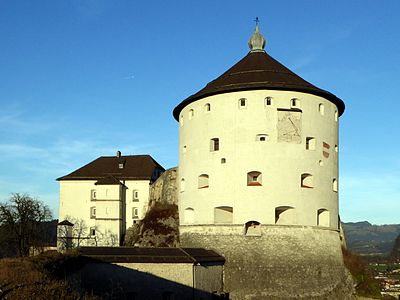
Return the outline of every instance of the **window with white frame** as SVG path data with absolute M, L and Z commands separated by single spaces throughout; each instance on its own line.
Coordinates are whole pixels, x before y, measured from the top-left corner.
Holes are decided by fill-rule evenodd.
M 137 207 L 133 207 L 132 210 L 132 219 L 136 219 L 139 218 L 139 209 Z
M 90 207 L 90 217 L 91 219 L 95 219 L 96 217 L 96 208 L 97 207 L 94 206 Z
M 218 151 L 219 151 L 220 147 L 220 145 L 219 138 L 212 138 L 210 141 L 210 150 L 211 152 Z
M 132 200 L 136 202 L 139 201 L 139 191 L 137 190 L 133 190 L 132 195 Z
M 96 228 L 94 227 L 90 227 L 90 230 L 89 231 L 91 236 L 95 236 L 96 234 Z

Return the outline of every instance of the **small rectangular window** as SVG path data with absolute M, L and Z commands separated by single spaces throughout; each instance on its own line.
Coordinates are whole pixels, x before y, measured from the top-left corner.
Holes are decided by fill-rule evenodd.
M 96 217 L 96 207 L 91 207 L 90 210 L 90 217 L 91 219 L 95 219 Z
M 210 150 L 211 152 L 215 151 L 219 151 L 219 138 L 214 138 L 210 140 Z
M 133 207 L 132 210 L 132 219 L 137 219 L 139 216 L 139 212 L 137 207 Z
M 316 141 L 314 137 L 306 137 L 306 150 L 315 150 L 316 145 Z
M 91 200 L 95 200 L 96 198 L 96 190 L 92 189 L 94 190 L 91 190 Z
M 90 234 L 91 236 L 95 236 L 96 232 L 95 227 L 90 227 Z
M 241 98 L 240 100 L 239 98 L 239 102 L 238 105 L 239 103 L 239 108 L 243 109 L 244 108 L 245 108 L 247 103 L 246 98 Z
M 133 201 L 139 201 L 138 190 L 133 190 Z
M 291 107 L 299 107 L 300 105 L 300 100 L 296 98 L 292 98 L 294 99 L 291 99 Z
M 267 106 L 271 106 L 272 104 L 272 98 L 270 97 L 266 97 L 265 100 L 265 105 Z

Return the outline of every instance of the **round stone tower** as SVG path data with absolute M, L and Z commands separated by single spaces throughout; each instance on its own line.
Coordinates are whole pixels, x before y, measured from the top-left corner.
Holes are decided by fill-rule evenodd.
M 250 52 L 236 64 L 201 90 L 183 101 L 173 110 L 174 118 L 179 121 L 179 205 L 181 246 L 212 248 L 226 257 L 224 277 L 225 289 L 235 299 L 345 299 L 350 295 L 351 283 L 343 265 L 339 233 L 338 196 L 338 121 L 345 108 L 343 101 L 334 95 L 311 84 L 295 74 L 266 53 L 264 49 L 266 42 L 257 25 L 255 31 L 249 41 Z

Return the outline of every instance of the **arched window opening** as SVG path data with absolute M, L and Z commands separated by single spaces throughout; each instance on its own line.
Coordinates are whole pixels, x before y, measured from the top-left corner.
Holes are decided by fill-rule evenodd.
M 180 126 L 182 127 L 184 124 L 184 117 L 182 114 L 180 117 Z
M 232 224 L 233 222 L 233 207 L 227 206 L 221 206 L 219 207 L 215 207 L 214 210 L 214 223 L 217 224 Z
M 205 174 L 201 174 L 198 178 L 198 188 L 200 189 L 204 188 L 208 188 L 209 186 L 209 175 Z
M 296 223 L 295 209 L 293 207 L 287 206 L 281 206 L 275 208 L 275 224 L 282 225 L 291 225 Z
M 221 158 L 221 164 L 225 164 L 226 162 L 226 158 Z
M 185 144 L 182 149 L 182 152 L 185 153 L 186 153 L 187 150 L 187 146 Z
M 320 103 L 319 106 L 319 111 L 321 115 L 324 115 L 325 107 L 324 109 L 324 104 Z
M 269 140 L 269 136 L 266 134 L 257 134 L 256 137 L 256 141 L 267 141 Z
M 247 103 L 246 98 L 241 98 L 240 100 L 239 98 L 239 102 L 238 104 L 240 109 L 242 109 L 246 107 Z
M 305 173 L 303 174 L 301 174 L 301 187 L 304 188 L 312 188 L 314 187 L 313 182 L 313 176 L 311 174 Z
M 254 221 L 249 221 L 246 223 L 245 224 L 245 235 L 248 236 L 261 236 L 261 224 L 257 221 L 256 221 L 252 220 Z
M 220 147 L 219 138 L 212 138 L 210 141 L 210 150 L 211 152 L 215 151 L 219 151 Z
M 186 179 L 182 178 L 180 184 L 180 192 L 184 192 L 185 188 L 185 180 Z
M 194 222 L 194 209 L 190 207 L 189 207 L 184 210 L 184 223 L 187 224 L 193 224 Z
M 97 196 L 96 190 L 94 189 L 92 189 L 91 192 L 91 200 L 96 200 Z
M 271 106 L 272 104 L 272 97 L 266 97 L 265 100 L 265 105 L 267 106 Z
M 261 186 L 262 184 L 262 173 L 257 171 L 252 171 L 247 173 L 247 185 L 250 186 Z
M 334 118 L 337 123 L 338 119 L 338 112 L 339 111 L 335 110 L 334 117 Z
M 319 209 L 317 212 L 317 226 L 328 227 L 330 226 L 330 214 L 328 210 L 326 209 Z
M 300 100 L 296 98 L 292 98 L 291 101 L 291 107 L 294 108 L 300 107 Z
M 204 111 L 206 112 L 210 112 L 211 108 L 211 107 L 210 103 L 206 103 L 204 106 Z
M 338 145 L 335 145 L 334 149 L 335 147 L 335 152 L 338 152 Z
M 313 137 L 306 137 L 306 150 L 315 150 L 316 146 L 316 139 Z
M 189 111 L 189 120 L 191 120 L 194 116 L 194 111 L 195 110 L 191 109 Z
M 334 178 L 332 182 L 332 189 L 334 192 L 338 192 L 338 183 L 336 178 Z

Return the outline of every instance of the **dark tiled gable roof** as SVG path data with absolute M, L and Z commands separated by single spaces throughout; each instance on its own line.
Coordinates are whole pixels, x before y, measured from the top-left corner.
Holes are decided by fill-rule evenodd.
M 162 248 L 128 247 L 81 247 L 77 249 L 79 253 L 85 256 L 101 260 L 107 262 L 126 262 L 149 263 L 190 263 L 225 262 L 225 258 L 213 251 L 200 248 Z
M 100 180 L 100 184 L 111 180 L 110 177 L 111 176 L 117 179 L 131 179 L 142 180 L 151 179 L 154 171 L 157 168 L 164 172 L 164 168 L 160 165 L 149 155 L 136 155 L 132 156 L 102 156 L 73 172 L 57 179 L 58 180 L 83 180 L 85 179 Z M 123 169 L 119 168 L 119 164 L 123 164 Z
M 265 89 L 295 91 L 312 94 L 323 97 L 332 102 L 338 107 L 340 116 L 344 111 L 345 106 L 343 101 L 329 92 L 321 89 L 304 80 L 262 50 L 256 52 L 249 52 L 246 56 L 218 78 L 210 82 L 202 89 L 198 92 L 192 95 L 183 101 L 174 109 L 173 114 L 176 120 L 178 120 L 180 111 L 187 105 L 195 101 L 208 96 L 236 91 Z

